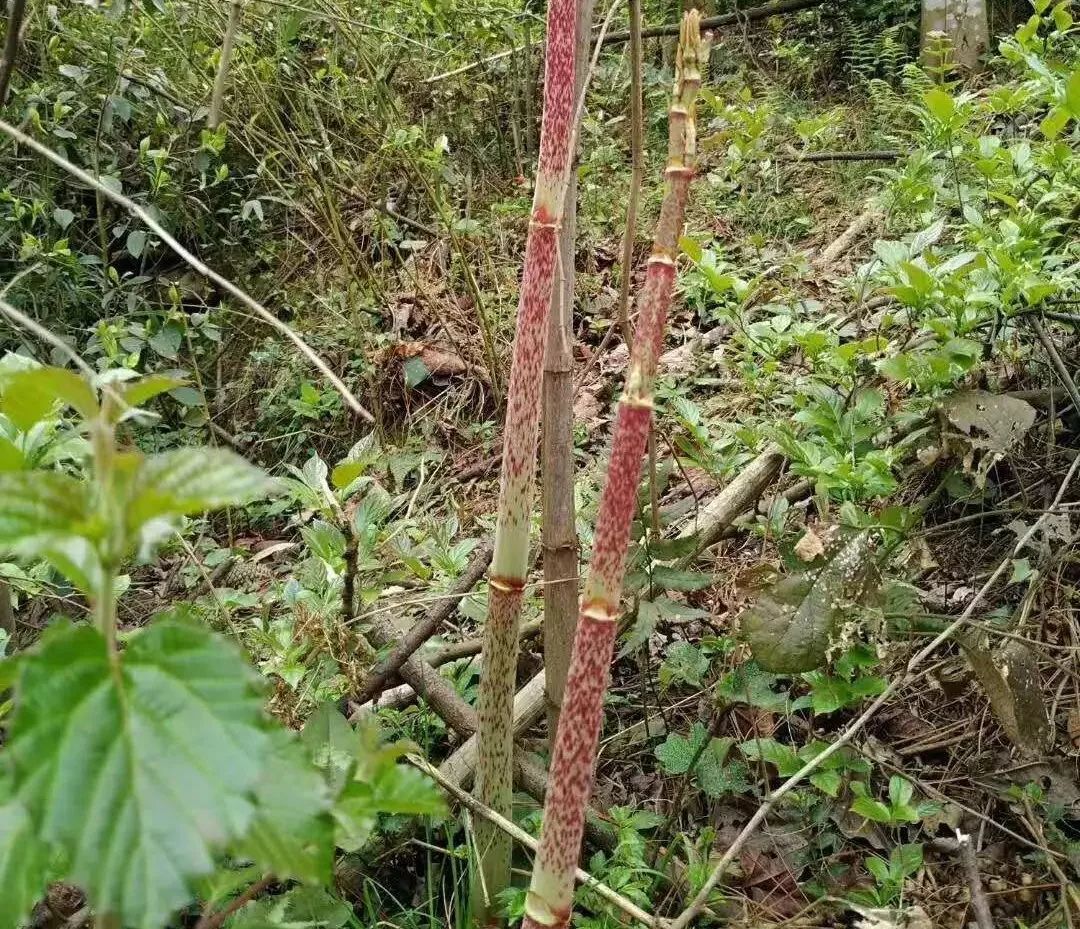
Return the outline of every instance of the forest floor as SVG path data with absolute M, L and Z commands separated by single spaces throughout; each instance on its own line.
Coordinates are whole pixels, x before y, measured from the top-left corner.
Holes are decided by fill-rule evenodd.
M 643 481 L 624 621 L 608 704 L 584 867 L 616 891 L 661 916 L 677 915 L 765 799 L 824 745 L 843 737 L 848 744 L 777 806 L 741 850 L 699 924 L 750 926 L 1066 927 L 1080 921 L 1080 619 L 1077 611 L 1080 400 L 1075 383 L 1080 259 L 1074 235 L 1080 178 L 1075 118 L 1060 137 L 1039 131 L 1080 51 L 1043 24 L 1047 79 L 1026 59 L 996 60 L 990 72 L 940 89 L 899 50 L 901 31 L 866 37 L 841 78 L 815 82 L 813 42 L 774 25 L 718 36 L 700 110 L 701 162 L 694 186 L 657 398 L 657 467 Z M 438 603 L 461 600 L 418 655 L 460 701 L 475 700 L 486 593 L 453 591 L 486 547 L 497 501 L 502 391 L 530 192 L 502 138 L 482 141 L 497 167 L 475 176 L 454 160 L 475 126 L 449 127 L 449 143 L 426 125 L 384 142 L 364 164 L 366 179 L 399 156 L 410 165 L 400 202 L 373 210 L 358 191 L 307 189 L 280 218 L 269 190 L 291 184 L 285 145 L 266 161 L 259 212 L 274 217 L 248 282 L 297 309 L 292 321 L 373 412 L 376 426 L 363 423 L 284 346 L 232 316 L 223 344 L 186 340 L 207 401 L 205 421 L 165 416 L 178 435 L 205 433 L 288 477 L 287 496 L 209 522 L 158 566 L 134 570 L 119 616 L 132 627 L 181 598 L 244 645 L 273 685 L 272 712 L 296 728 L 327 700 L 414 743 L 433 764 L 451 764 L 469 732 L 423 685 L 395 678 L 368 703 L 354 699 L 381 650 Z M 578 532 L 584 571 L 614 413 L 629 354 L 614 328 L 628 171 L 625 129 L 626 56 L 613 54 L 596 76 L 582 133 L 574 359 Z M 456 818 L 414 826 L 388 816 L 370 846 L 338 862 L 339 889 L 357 926 L 463 926 L 469 833 Z M 670 74 L 650 47 L 646 184 L 633 281 L 639 283 L 659 202 L 663 103 Z M 537 564 L 526 597 L 519 682 L 524 688 L 543 667 L 541 573 Z M 346 543 L 323 494 L 343 502 L 357 538 L 357 616 L 341 615 Z M 530 702 L 519 742 L 542 771 L 549 737 L 542 699 Z M 422 86 L 434 113 L 452 112 L 470 92 L 469 77 Z M 537 782 L 522 779 L 514 819 L 535 834 L 539 818 Z M 619 926 L 618 913 L 584 890 L 579 926 Z M 253 118 L 234 144 L 257 147 L 262 130 Z M 854 558 L 859 585 L 836 580 L 842 558 Z M 310 175 L 333 147 L 346 148 L 332 126 Z M 497 63 L 485 86 L 508 78 Z M 321 194 L 340 211 L 326 219 Z M 520 886 L 508 907 L 520 915 Z

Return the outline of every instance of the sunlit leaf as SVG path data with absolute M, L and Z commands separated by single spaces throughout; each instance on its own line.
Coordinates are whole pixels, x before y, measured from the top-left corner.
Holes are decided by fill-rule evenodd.
M 151 519 L 196 514 L 232 505 L 242 504 L 267 494 L 274 485 L 266 474 L 235 453 L 224 449 L 186 448 L 149 456 L 136 475 L 127 509 L 128 528 L 136 529 Z
M 25 659 L 20 670 L 19 696 L 8 748 L 16 777 L 13 788 L 25 804 L 40 837 L 65 851 L 68 878 L 86 889 L 96 913 L 137 929 L 157 929 L 191 897 L 190 880 L 215 868 L 217 851 L 246 832 L 254 813 L 251 795 L 264 771 L 268 743 L 255 676 L 237 651 L 204 628 L 168 622 L 154 625 L 133 639 L 119 659 L 110 658 L 104 638 L 89 626 L 60 628 L 46 635 L 39 650 Z
M 37 369 L 20 371 L 6 375 L 0 383 L 3 393 L 0 409 L 21 429 L 25 431 L 49 414 L 58 401 L 73 408 L 85 419 L 92 419 L 97 413 L 97 401 L 93 390 L 83 377 L 67 369 L 52 367 L 42 367 Z

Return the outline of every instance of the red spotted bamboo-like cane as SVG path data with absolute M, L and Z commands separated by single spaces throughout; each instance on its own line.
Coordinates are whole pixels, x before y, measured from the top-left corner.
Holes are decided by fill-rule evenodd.
M 493 558 L 489 578 L 489 603 L 483 650 L 484 661 L 478 697 L 479 749 L 476 789 L 477 798 L 504 816 L 511 816 L 512 782 L 512 707 L 514 694 L 519 619 L 528 564 L 530 519 L 532 513 L 548 315 L 559 262 L 557 239 L 571 162 L 576 104 L 574 97 L 577 12 L 575 0 L 549 0 L 545 62 L 544 97 L 538 169 L 523 269 L 507 401 L 499 504 Z M 474 912 L 481 924 L 488 922 L 498 894 L 509 884 L 511 852 L 510 838 L 484 820 L 476 822 L 475 838 L 480 860 L 472 897 Z
M 669 153 L 666 171 L 666 190 L 639 305 L 639 315 L 627 383 L 620 402 L 609 465 L 596 523 L 591 564 L 584 591 L 555 746 L 539 847 L 526 903 L 525 929 L 565 929 L 571 917 L 575 875 L 594 769 L 619 610 L 630 532 L 653 409 L 653 384 L 676 274 L 675 257 L 682 228 L 695 151 L 694 100 L 699 87 L 702 50 L 699 14 L 691 10 L 682 22 L 673 100 L 669 113 Z

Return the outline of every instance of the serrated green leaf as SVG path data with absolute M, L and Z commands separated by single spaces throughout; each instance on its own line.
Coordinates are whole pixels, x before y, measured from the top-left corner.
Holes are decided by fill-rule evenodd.
M 197 514 L 227 506 L 245 503 L 268 493 L 273 486 L 270 479 L 264 472 L 233 452 L 224 449 L 186 448 L 149 456 L 142 465 L 134 480 L 126 513 L 129 530 L 136 530 L 151 519 Z
M 877 588 L 877 572 L 871 556 L 871 535 L 864 531 L 851 536 L 836 547 L 827 562 L 815 573 L 801 573 L 783 578 L 742 615 L 741 622 L 742 633 L 762 668 L 781 673 L 792 673 L 812 670 L 823 663 L 835 628 L 850 607 Z
M 95 911 L 134 929 L 159 929 L 172 912 L 191 898 L 190 880 L 215 868 L 217 851 L 246 832 L 255 811 L 250 796 L 264 771 L 268 744 L 257 681 L 237 650 L 204 628 L 167 622 L 154 625 L 134 638 L 120 658 L 111 659 L 101 633 L 89 626 L 60 628 L 44 636 L 39 651 L 23 659 L 8 751 L 15 774 L 13 789 L 25 804 L 40 837 L 65 851 L 68 879 L 86 889 Z
M 819 771 L 808 778 L 811 784 L 816 787 L 827 795 L 834 798 L 838 796 L 839 791 L 841 784 L 841 774 L 837 771 Z
M 25 431 L 49 414 L 57 402 L 73 407 L 84 419 L 90 420 L 97 414 L 98 406 L 94 391 L 83 377 L 69 370 L 55 367 L 44 367 L 35 369 L 20 371 L 5 376 L 2 381 L 3 396 L 0 408 L 21 430 Z
M 657 604 L 651 601 L 641 601 L 638 605 L 638 609 L 632 626 L 625 636 L 623 645 L 618 654 L 619 659 L 635 651 L 648 641 L 655 629 L 661 613 Z
M 356 762 L 355 754 L 358 746 L 358 737 L 345 718 L 332 703 L 324 703 L 313 712 L 302 728 L 300 738 L 314 764 L 323 771 L 334 792 L 339 792 L 354 769 Z
M 652 577 L 653 585 L 657 588 L 670 591 L 690 592 L 700 590 L 710 586 L 713 582 L 712 576 L 703 572 L 683 570 L 662 565 L 657 565 L 653 571 Z
M 20 802 L 12 800 L 0 806 L 0 901 L 0 929 L 16 929 L 28 923 L 31 909 L 44 892 L 48 876 L 49 849 L 39 838 L 32 820 Z
M 370 835 L 381 814 L 440 815 L 445 809 L 443 799 L 429 779 L 416 769 L 384 759 L 376 763 L 373 775 L 347 783 L 332 811 L 337 827 L 337 845 L 347 851 L 357 851 Z
M 664 742 L 654 748 L 654 754 L 661 764 L 665 774 L 672 775 L 684 774 L 689 768 L 695 754 L 699 749 L 707 736 L 707 732 L 704 726 L 698 721 L 691 731 L 689 738 L 673 733 L 669 733 Z
M 0 473 L 0 546 L 16 546 L 38 537 L 66 536 L 75 534 L 87 519 L 86 501 L 87 489 L 83 483 L 59 471 L 13 471 Z
M 262 775 L 255 789 L 256 816 L 238 850 L 242 855 L 255 861 L 267 872 L 279 878 L 290 878 L 309 883 L 325 883 L 329 881 L 333 862 L 333 827 L 329 812 L 331 799 L 326 780 L 315 766 L 298 740 L 284 729 L 271 732 L 271 749 Z

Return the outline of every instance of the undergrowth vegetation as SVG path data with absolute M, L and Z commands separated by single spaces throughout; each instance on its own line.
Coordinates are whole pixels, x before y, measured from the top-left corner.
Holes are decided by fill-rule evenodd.
M 491 557 L 510 352 L 539 142 L 545 5 L 456 0 L 370 4 L 257 0 L 242 4 L 219 126 L 206 125 L 229 5 L 186 0 L 28 6 L 3 119 L 149 211 L 182 245 L 293 326 L 372 414 L 368 423 L 304 356 L 113 201 L 2 132 L 0 467 L 0 929 L 22 927 L 421 927 L 474 925 L 479 808 L 468 803 L 488 592 L 476 583 Z M 658 368 L 652 454 L 639 489 L 602 736 L 573 925 L 604 929 L 655 914 L 667 925 L 967 926 L 985 904 L 996 926 L 1072 927 L 1080 917 L 1080 628 L 1077 618 L 1077 325 L 1080 321 L 1080 46 L 1069 0 L 994 4 L 987 67 L 973 76 L 918 63 L 918 3 L 860 0 L 723 26 L 715 34 L 697 106 L 699 162 L 679 248 L 675 302 Z M 616 309 L 622 274 L 640 285 L 663 191 L 674 46 L 667 36 L 644 43 L 645 178 L 633 269 L 617 259 L 630 186 L 629 59 L 616 35 L 591 72 L 580 133 L 574 306 L 574 492 L 580 565 L 588 563 L 619 396 L 630 360 Z M 514 879 L 492 908 L 520 921 L 551 755 L 542 701 L 515 723 Z M 532 560 L 522 603 L 519 698 L 542 668 L 543 582 Z M 371 673 L 426 618 L 424 642 L 371 687 Z M 645 3 L 646 24 L 671 23 L 670 3 Z

